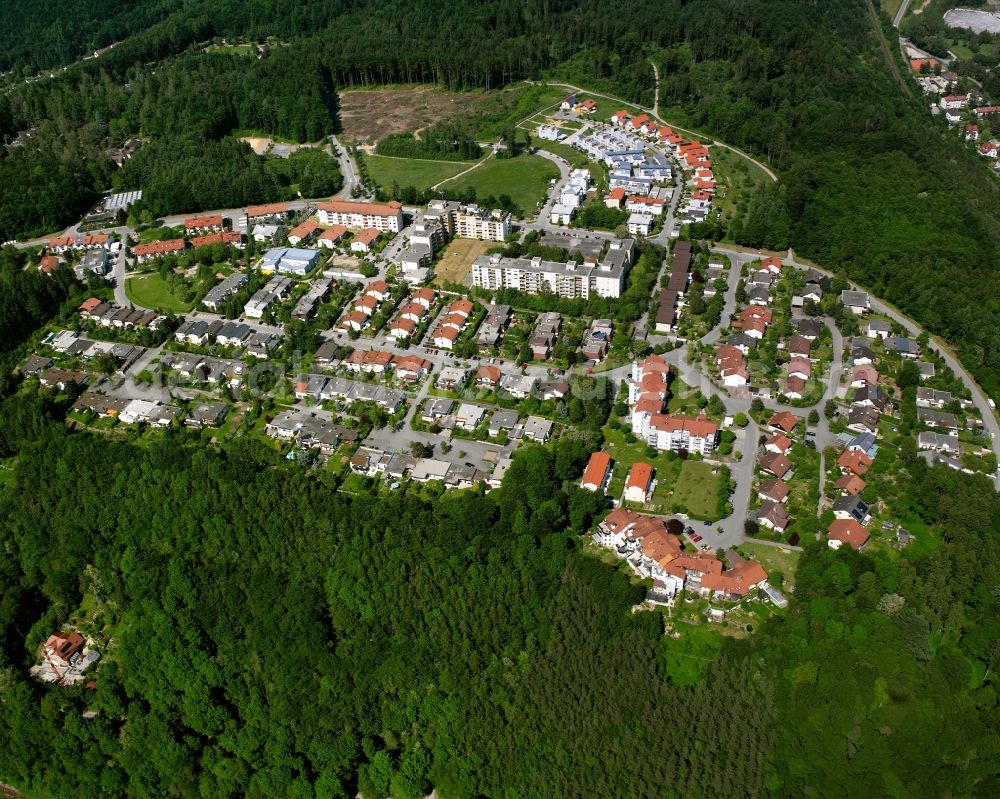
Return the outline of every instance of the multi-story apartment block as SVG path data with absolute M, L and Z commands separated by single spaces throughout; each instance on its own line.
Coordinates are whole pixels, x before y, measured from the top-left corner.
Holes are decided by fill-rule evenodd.
M 317 205 L 317 212 L 321 223 L 326 226 L 339 225 L 350 228 L 374 229 L 383 232 L 398 233 L 403 227 L 403 216 L 401 204 L 395 200 L 384 204 L 348 201 L 334 199 Z
M 430 222 L 436 221 L 453 237 L 503 241 L 510 232 L 511 215 L 499 209 L 488 211 L 473 204 L 464 206 L 454 201 L 432 200 L 428 205 L 424 219 Z
M 602 261 L 587 259 L 582 263 L 545 261 L 540 258 L 508 258 L 496 255 L 478 257 L 472 265 L 473 286 L 494 290 L 509 288 L 532 294 L 550 292 L 562 297 L 586 299 L 593 295 L 610 298 L 620 297 L 624 287 L 625 277 L 633 262 L 635 247 L 635 240 L 612 241 Z
M 705 418 L 693 418 L 646 412 L 633 414 L 634 434 L 658 450 L 684 450 L 704 455 L 710 454 L 714 450 L 718 436 L 718 424 Z

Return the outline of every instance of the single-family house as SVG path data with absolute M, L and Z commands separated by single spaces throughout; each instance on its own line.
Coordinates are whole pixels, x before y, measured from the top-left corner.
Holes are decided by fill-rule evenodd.
M 859 523 L 864 524 L 870 519 L 869 506 L 858 496 L 849 494 L 840 497 L 835 500 L 832 507 L 834 515 L 837 519 L 853 519 Z
M 849 450 L 842 453 L 839 457 L 837 463 L 842 472 L 849 472 L 859 476 L 864 476 L 872 465 L 873 459 L 869 457 L 863 452 L 853 450 Z
M 791 463 L 788 458 L 781 454 L 770 452 L 766 452 L 760 459 L 759 464 L 761 471 L 771 475 L 778 479 L 783 479 L 788 475 L 791 470 Z
M 653 481 L 652 476 L 653 472 L 651 464 L 643 462 L 636 462 L 631 467 L 626 480 L 624 493 L 623 497 L 625 501 L 643 503 L 647 501 L 652 490 Z
M 599 451 L 592 454 L 585 470 L 581 484 L 582 488 L 592 491 L 605 491 L 611 476 L 612 459 L 608 453 Z
M 870 300 L 869 296 L 866 292 L 846 289 L 841 292 L 840 299 L 842 304 L 852 312 L 858 315 L 862 315 L 867 314 L 870 310 Z
M 757 492 L 758 497 L 763 501 L 782 503 L 786 502 L 790 489 L 787 483 L 779 479 L 771 479 L 763 481 L 758 487 Z
M 861 524 L 853 519 L 837 519 L 831 523 L 828 529 L 828 546 L 833 549 L 838 549 L 845 544 L 853 549 L 861 551 L 869 539 L 869 531 Z
M 755 514 L 758 524 L 763 527 L 781 532 L 786 529 L 790 520 L 788 511 L 783 504 L 769 500 L 765 500 L 757 510 Z

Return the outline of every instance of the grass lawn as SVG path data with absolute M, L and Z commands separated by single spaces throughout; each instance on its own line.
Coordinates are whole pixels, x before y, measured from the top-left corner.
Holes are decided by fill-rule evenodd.
M 559 170 L 555 164 L 541 156 L 533 155 L 522 155 L 509 159 L 492 158 L 466 175 L 444 184 L 441 188 L 446 194 L 454 194 L 474 188 L 478 197 L 507 195 L 528 215 L 533 214 L 537 204 L 543 200 L 550 180 L 559 177 Z
M 547 151 L 564 159 L 573 167 L 586 167 L 590 166 L 590 162 L 586 155 L 582 152 L 569 145 L 560 142 L 544 141 L 540 140 L 533 142 L 538 149 Z
M 394 182 L 401 187 L 412 186 L 422 191 L 465 170 L 471 166 L 472 162 L 458 162 L 400 158 L 376 155 L 366 155 L 365 159 L 370 177 L 377 185 L 390 190 Z
M 795 585 L 795 575 L 801 552 L 746 541 L 737 547 L 738 552 L 745 557 L 759 561 L 767 573 L 771 575 L 773 571 L 780 571 L 784 576 L 783 588 L 793 590 Z
M 139 306 L 150 308 L 166 313 L 185 313 L 193 307 L 193 302 L 185 302 L 176 297 L 168 288 L 158 274 L 154 273 L 145 276 L 126 279 L 125 288 L 126 294 L 130 300 Z
M 690 416 L 697 416 L 701 411 L 701 395 L 699 390 L 688 386 L 676 377 L 672 382 L 670 388 L 670 394 L 667 405 L 667 412 L 671 414 Z
M 674 638 L 667 636 L 663 637 L 657 647 L 658 655 L 664 670 L 670 679 L 678 685 L 687 686 L 695 685 L 699 682 L 706 667 L 715 660 L 722 645 L 722 637 L 719 628 L 704 622 L 698 624 L 678 621 L 673 624 L 678 637 Z
M 720 475 L 712 473 L 717 467 L 703 461 L 688 460 L 683 462 L 673 495 L 673 501 L 685 506 L 690 516 L 715 521 L 717 517 L 717 503 Z

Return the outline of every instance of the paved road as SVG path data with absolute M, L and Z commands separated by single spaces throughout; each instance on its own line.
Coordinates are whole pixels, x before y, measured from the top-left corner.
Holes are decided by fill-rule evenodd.
M 330 142 L 326 148 L 327 153 L 331 155 L 336 151 L 340 169 L 344 179 L 343 187 L 335 196 L 342 198 L 349 198 L 355 186 L 359 185 L 360 181 L 356 168 L 346 148 L 339 141 L 336 136 L 330 135 Z
M 122 246 L 114 263 L 112 271 L 114 278 L 114 298 L 116 304 L 123 307 L 127 307 L 130 303 L 125 291 L 127 260 L 125 254 L 125 247 Z M 141 306 L 135 305 L 138 309 Z
M 898 29 L 901 22 L 907 11 L 910 4 L 911 0 L 903 0 L 892 22 L 893 26 Z

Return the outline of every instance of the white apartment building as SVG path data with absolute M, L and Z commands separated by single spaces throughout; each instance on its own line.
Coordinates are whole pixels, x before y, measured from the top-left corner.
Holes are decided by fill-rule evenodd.
M 501 241 L 505 240 L 510 231 L 511 215 L 507 212 L 497 209 L 487 211 L 474 204 L 464 206 L 454 201 L 432 200 L 428 205 L 425 219 L 429 222 L 437 221 L 453 237 Z
M 403 216 L 401 204 L 395 200 L 384 204 L 339 200 L 334 199 L 317 205 L 317 213 L 321 223 L 326 226 L 339 225 L 350 228 L 362 228 L 375 229 L 381 232 L 398 233 L 403 227 Z
M 624 287 L 625 277 L 634 259 L 634 240 L 612 241 L 606 255 L 600 263 L 590 258 L 582 264 L 544 261 L 540 258 L 507 258 L 499 255 L 481 256 L 474 261 L 472 270 L 473 286 L 494 290 L 509 288 L 532 294 L 548 291 L 563 297 L 588 299 L 591 295 L 612 298 L 620 297 Z
M 633 431 L 635 435 L 658 450 L 684 450 L 704 455 L 710 454 L 714 450 L 718 436 L 718 427 L 716 423 L 704 418 L 692 418 L 636 411 L 633 415 Z

